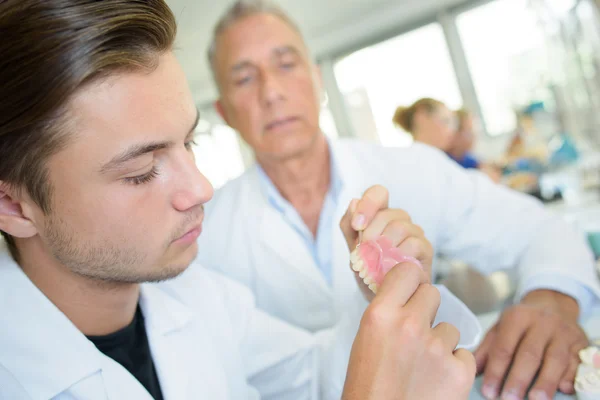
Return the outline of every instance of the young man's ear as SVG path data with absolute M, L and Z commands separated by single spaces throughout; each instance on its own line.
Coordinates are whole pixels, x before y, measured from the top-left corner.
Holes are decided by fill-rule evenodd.
M 17 194 L 16 190 L 11 189 L 8 185 L 0 180 L 0 230 L 5 232 L 14 237 L 23 238 L 31 237 L 37 234 L 37 229 L 34 223 L 31 219 L 32 214 L 29 207 Z

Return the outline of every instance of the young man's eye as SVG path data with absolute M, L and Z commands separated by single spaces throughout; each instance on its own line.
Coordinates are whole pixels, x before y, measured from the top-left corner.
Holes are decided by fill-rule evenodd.
M 149 172 L 142 175 L 131 177 L 124 178 L 124 181 L 129 184 L 138 185 L 148 183 L 157 176 L 158 176 L 158 170 L 154 166 Z

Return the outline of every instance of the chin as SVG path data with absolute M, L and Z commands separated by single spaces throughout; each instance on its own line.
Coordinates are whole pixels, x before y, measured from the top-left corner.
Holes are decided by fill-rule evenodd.
M 196 257 L 198 252 L 198 246 L 197 242 L 195 242 L 180 253 L 170 259 L 168 262 L 169 265 L 182 265 L 184 269 L 192 263 Z
M 274 143 L 270 152 L 275 158 L 282 160 L 288 159 L 300 156 L 314 148 L 315 141 L 315 137 L 303 135 L 302 137 L 292 137 L 281 140 L 278 143 Z
M 161 263 L 157 270 L 148 277 L 145 281 L 148 282 L 159 282 L 175 278 L 184 272 L 189 267 L 196 257 L 198 249 L 197 242 L 188 247 L 183 251 L 175 256 L 168 259 L 164 262 Z
M 190 264 L 170 264 L 172 265 L 162 266 L 161 270 L 147 277 L 144 280 L 145 283 L 156 283 L 165 281 L 173 279 L 177 277 L 183 273 L 188 268 Z

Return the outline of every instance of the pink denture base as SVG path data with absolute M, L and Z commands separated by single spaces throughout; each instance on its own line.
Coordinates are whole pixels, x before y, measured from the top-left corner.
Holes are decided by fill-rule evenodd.
M 393 246 L 391 240 L 381 235 L 378 239 L 362 242 L 358 247 L 358 253 L 364 264 L 370 277 L 377 285 L 381 284 L 386 273 L 396 265 L 405 262 L 409 262 L 414 263 L 422 268 L 422 265 L 416 258 L 402 255 L 400 251 L 397 247 Z

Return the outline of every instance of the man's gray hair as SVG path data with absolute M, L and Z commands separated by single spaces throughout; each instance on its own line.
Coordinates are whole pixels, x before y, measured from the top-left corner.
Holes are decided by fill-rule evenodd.
M 299 34 L 302 36 L 302 34 L 296 23 L 276 4 L 267 0 L 237 0 L 231 5 L 218 21 L 214 29 L 210 45 L 208 51 L 208 61 L 214 77 L 216 78 L 214 63 L 217 45 L 216 44 L 218 37 L 229 27 L 240 20 L 253 15 L 260 14 L 267 14 L 275 16 L 283 21 Z

